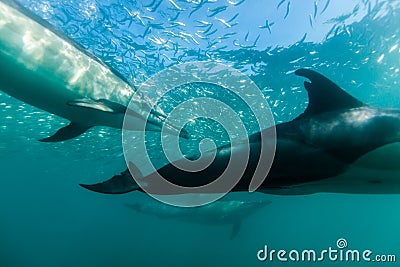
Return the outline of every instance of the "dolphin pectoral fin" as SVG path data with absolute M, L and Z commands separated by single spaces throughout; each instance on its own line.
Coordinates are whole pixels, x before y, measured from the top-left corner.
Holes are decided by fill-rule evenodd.
M 302 115 L 303 116 L 309 116 L 319 114 L 319 113 L 331 111 L 348 108 L 354 108 L 358 107 L 365 106 L 365 104 L 350 95 L 337 85 L 333 82 L 321 74 L 309 69 L 299 69 L 295 71 L 296 75 L 307 78 L 312 82 L 304 82 L 304 85 L 308 93 L 309 101 L 308 107 Z
M 100 193 L 109 194 L 122 194 L 134 191 L 140 189 L 139 185 L 138 185 L 130 174 L 129 169 L 126 170 L 118 175 L 113 176 L 112 178 L 103 182 L 89 185 L 90 184 L 80 184 L 80 186 L 92 191 Z M 131 169 L 134 173 L 136 171 Z
M 80 99 L 75 99 L 66 103 L 70 106 L 91 109 L 109 113 L 120 114 L 126 114 L 126 115 L 138 118 L 142 118 L 142 116 L 132 109 L 128 108 L 121 104 L 104 99 L 93 100 L 88 98 L 84 98 Z M 147 120 L 146 130 L 153 131 L 161 131 L 162 125 L 167 117 L 167 116 L 152 109 Z M 173 134 L 177 134 L 181 137 L 185 139 L 191 139 L 189 134 L 184 128 L 180 129 L 171 124 L 164 124 L 166 132 Z
M 104 112 L 113 113 L 125 113 L 126 109 L 126 107 L 118 103 L 110 101 L 106 99 L 93 100 L 88 98 L 84 98 L 80 99 L 76 99 L 66 102 L 69 106 L 85 108 L 92 109 Z
M 239 221 L 235 221 L 233 225 L 230 237 L 230 240 L 232 240 L 236 237 L 240 230 L 241 226 L 241 222 Z
M 77 137 L 87 131 L 87 130 L 92 127 L 90 126 L 83 125 L 72 122 L 70 124 L 60 129 L 53 135 L 49 137 L 42 139 L 38 141 L 45 142 L 56 142 L 65 141 Z

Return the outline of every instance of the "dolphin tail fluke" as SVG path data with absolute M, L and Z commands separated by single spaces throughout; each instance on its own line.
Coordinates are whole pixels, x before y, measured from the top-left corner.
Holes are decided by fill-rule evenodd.
M 137 167 L 132 163 L 130 161 L 130 168 L 118 175 L 113 176 L 112 178 L 103 182 L 94 184 L 80 184 L 80 186 L 92 191 L 100 193 L 109 194 L 122 194 L 138 190 L 141 191 L 140 187 L 135 181 L 131 175 L 129 170 L 131 170 L 136 177 L 136 173 L 141 177 L 141 174 Z
M 72 122 L 70 124 L 60 129 L 53 135 L 49 137 L 41 139 L 38 141 L 45 142 L 57 142 L 64 141 L 75 138 L 84 133 L 92 126 L 83 125 Z
M 240 230 L 241 226 L 241 222 L 239 221 L 235 221 L 233 225 L 230 237 L 230 240 L 232 240 L 236 237 Z

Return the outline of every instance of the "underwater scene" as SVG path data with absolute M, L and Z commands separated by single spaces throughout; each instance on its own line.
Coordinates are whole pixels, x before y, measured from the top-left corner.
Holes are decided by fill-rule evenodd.
M 400 0 L 64 0 L 0 0 L 0 266 L 20 267 L 41 266 L 309 266 L 397 266 L 400 259 L 400 21 Z

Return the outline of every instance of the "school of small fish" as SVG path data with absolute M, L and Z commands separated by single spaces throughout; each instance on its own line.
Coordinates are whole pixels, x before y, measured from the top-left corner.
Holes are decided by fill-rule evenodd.
M 331 0 L 312 0 L 299 3 L 294 1 L 286 0 L 275 0 L 276 9 L 258 13 L 257 17 L 253 19 L 252 14 L 248 14 L 248 6 L 255 5 L 248 0 L 165 0 L 125 1 L 123 5 L 117 0 L 112 0 L 100 7 L 92 0 L 81 1 L 78 9 L 66 3 L 62 13 L 56 12 L 58 4 L 57 0 L 50 0 L 42 5 L 37 5 L 34 0 L 28 0 L 36 13 L 43 14 L 54 24 L 62 29 L 68 35 L 123 73 L 128 73 L 128 79 L 134 84 L 139 84 L 158 71 L 172 65 L 187 61 L 212 59 L 219 61 L 227 61 L 222 56 L 229 52 L 243 50 L 265 50 L 268 54 L 272 47 L 268 47 L 264 44 L 266 40 L 273 40 L 274 34 L 279 35 L 279 26 L 293 19 L 292 12 L 301 4 L 308 4 L 310 13 L 304 15 L 309 24 L 309 29 L 298 35 L 297 43 L 306 43 L 310 32 L 317 29 L 317 23 L 329 23 L 333 25 L 326 37 L 346 31 L 345 20 L 355 17 L 358 12 L 372 9 L 370 0 L 364 0 L 354 8 L 353 13 L 325 21 L 321 17 L 328 12 L 331 4 Z M 235 67 L 249 70 L 258 69 L 254 66 L 246 67 L 247 62 L 240 62 L 244 64 Z M 246 27 L 249 18 L 260 23 L 253 27 Z M 86 39 L 90 35 L 90 40 Z

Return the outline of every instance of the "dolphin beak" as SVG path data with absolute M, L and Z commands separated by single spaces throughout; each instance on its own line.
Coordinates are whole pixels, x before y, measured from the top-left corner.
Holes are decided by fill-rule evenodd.
M 166 132 L 171 134 L 176 135 L 185 139 L 189 139 L 189 134 L 185 129 L 181 128 L 181 129 L 170 123 L 166 123 L 167 116 L 165 114 L 155 110 L 152 110 L 148 118 L 147 123 L 149 123 L 156 126 L 164 126 Z
M 177 135 L 185 139 L 189 139 L 190 137 L 189 133 L 184 129 L 182 127 L 181 129 L 170 123 L 166 123 L 167 116 L 161 111 L 159 111 L 152 109 L 150 113 L 147 118 L 146 125 L 146 130 L 151 131 L 156 131 L 161 132 L 164 125 L 164 130 L 168 133 L 173 135 Z M 137 112 L 131 109 L 127 108 L 126 111 L 126 115 L 130 116 L 143 118 L 145 116 L 143 116 Z

